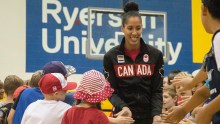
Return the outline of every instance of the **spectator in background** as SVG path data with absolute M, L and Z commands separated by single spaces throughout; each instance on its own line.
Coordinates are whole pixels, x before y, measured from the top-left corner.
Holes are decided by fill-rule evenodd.
M 34 88 L 39 87 L 38 84 L 39 81 L 43 74 L 43 71 L 41 70 L 39 70 L 35 72 L 32 76 L 29 82 L 29 86 Z
M 24 81 L 19 77 L 15 75 L 10 75 L 6 77 L 4 81 L 4 87 L 3 87 L 6 94 L 6 97 L 4 101 L 0 103 L 14 103 L 13 98 L 13 94 L 16 89 L 21 86 L 24 85 Z
M 26 79 L 28 80 L 24 80 L 24 84 L 28 86 L 30 85 L 29 82 L 30 84 L 30 79 Z
M 181 72 L 180 70 L 173 70 L 169 72 L 168 77 L 168 85 L 171 85 L 172 84 L 171 80 L 173 80 L 175 76 Z
M 13 98 L 13 94 L 16 89 L 20 86 L 24 85 L 24 83 L 22 79 L 15 75 L 10 75 L 6 77 L 4 81 L 4 89 L 6 94 L 6 98 L 1 102 L 0 103 L 1 112 L 0 117 L 0 121 L 2 124 L 7 122 L 7 117 L 12 106 L 14 102 Z
M 3 83 L 0 79 L 0 102 L 3 101 L 4 97 L 4 92 Z
M 32 76 L 30 82 L 30 86 L 31 84 L 32 88 L 27 88 L 27 90 L 24 86 L 22 90 L 22 87 L 21 89 L 17 95 L 17 97 L 13 106 L 10 112 L 7 121 L 8 119 L 8 124 L 20 124 L 19 119 L 20 118 L 22 118 L 23 114 L 23 113 L 28 105 L 34 101 L 38 100 L 39 99 L 43 99 L 43 96 L 37 85 L 42 75 L 42 71 L 40 70 L 38 71 L 36 71 Z M 15 93 L 14 95 L 16 95 Z
M 66 94 L 64 102 L 72 106 L 74 105 L 75 99 L 73 98 L 74 92 L 72 91 L 69 92 L 69 90 Z M 69 82 L 72 83 L 76 83 L 74 82 Z
M 204 81 L 197 83 L 192 89 L 193 95 L 195 92 L 195 91 L 202 87 L 205 83 L 206 81 L 204 79 Z M 199 71 L 200 69 L 193 71 L 192 74 L 192 78 L 196 78 L 195 77 Z M 188 78 L 189 78 L 189 77 L 188 76 Z
M 173 85 L 168 85 L 164 87 L 163 90 L 163 107 L 165 111 L 167 111 L 174 106 L 178 105 L 177 104 L 177 96 L 176 91 Z
M 167 85 L 163 87 L 163 110 L 161 115 L 161 119 L 162 118 L 160 123 L 158 124 L 162 124 L 162 123 L 164 120 L 164 115 L 166 114 L 169 109 L 177 105 L 177 96 L 175 88 L 173 85 Z M 166 124 L 165 122 L 164 124 Z
M 187 102 L 188 100 L 189 102 L 189 100 L 192 96 L 192 90 L 190 89 L 191 90 L 181 91 L 179 90 L 181 86 L 175 86 L 176 92 L 177 92 L 178 100 L 177 101 L 178 105 L 181 105 Z M 192 77 L 192 75 L 186 72 L 182 72 L 178 73 L 175 77 L 176 78 L 187 78 Z
M 163 87 L 167 86 L 168 84 L 168 77 L 166 75 L 163 79 Z

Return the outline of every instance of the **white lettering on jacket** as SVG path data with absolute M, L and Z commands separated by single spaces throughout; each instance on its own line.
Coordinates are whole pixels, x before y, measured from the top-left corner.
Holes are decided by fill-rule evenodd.
M 124 64 L 122 65 L 114 65 L 115 72 L 117 77 L 125 77 L 140 76 L 147 76 L 149 77 L 153 75 L 154 71 L 154 66 L 156 65 L 152 64 Z

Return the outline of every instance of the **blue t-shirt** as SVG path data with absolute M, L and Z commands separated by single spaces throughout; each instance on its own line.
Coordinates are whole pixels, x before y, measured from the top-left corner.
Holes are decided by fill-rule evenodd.
M 68 92 L 70 93 L 66 93 L 66 96 L 64 101 L 62 101 L 72 106 L 74 105 L 74 103 L 75 99 L 73 97 L 74 93 L 72 92 Z
M 32 103 L 38 100 L 43 99 L 44 99 L 44 97 L 40 90 L 38 89 L 40 88 L 28 88 L 24 90 L 20 96 L 15 112 L 13 120 L 13 124 L 20 124 L 24 113 L 27 107 Z

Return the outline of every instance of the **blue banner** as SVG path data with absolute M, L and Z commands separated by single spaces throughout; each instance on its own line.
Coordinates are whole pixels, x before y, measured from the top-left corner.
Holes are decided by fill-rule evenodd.
M 96 69 L 102 72 L 102 60 L 90 60 L 85 57 L 86 51 L 86 44 L 88 32 L 87 33 L 88 19 L 88 7 L 114 8 L 121 9 L 123 5 L 123 0 L 96 0 L 90 1 L 82 0 L 78 1 L 72 0 L 28 0 L 26 4 L 26 72 L 32 72 L 41 69 L 44 64 L 53 60 L 58 60 L 66 64 L 75 66 L 79 75 L 90 69 Z M 170 47 L 169 51 L 170 55 L 170 60 L 165 65 L 165 74 L 174 69 L 178 69 L 191 72 L 196 69 L 201 65 L 192 63 L 192 33 L 191 0 L 175 0 L 177 1 L 169 0 L 135 0 L 139 5 L 139 10 L 167 12 L 167 40 Z M 108 39 L 108 35 L 94 37 L 96 47 L 101 38 Z M 146 40 L 153 40 L 155 44 L 158 39 L 155 39 L 152 37 L 146 36 Z M 149 24 L 147 23 L 144 32 L 150 32 L 148 29 Z M 100 30 L 99 27 L 93 26 L 94 30 Z M 106 29 L 102 29 L 102 33 L 106 33 Z M 163 23 L 156 19 L 156 20 L 160 25 Z M 105 43 L 100 46 L 104 49 Z M 109 33 L 115 32 L 114 30 L 110 30 Z M 145 33 L 142 35 L 145 36 Z

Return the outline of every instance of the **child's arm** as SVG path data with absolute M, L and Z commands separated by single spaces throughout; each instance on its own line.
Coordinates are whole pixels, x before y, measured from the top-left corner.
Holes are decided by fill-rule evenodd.
M 197 117 L 197 124 L 210 124 L 211 121 L 213 116 L 216 112 L 220 111 L 220 95 L 218 95 L 218 96 L 203 108 L 202 109 L 198 114 Z
M 7 120 L 8 124 L 12 124 L 13 122 L 14 115 L 15 111 L 12 107 L 7 118 Z
M 176 122 L 180 122 L 184 117 L 184 116 L 196 107 L 205 101 L 210 96 L 208 88 L 205 86 L 202 87 L 195 92 L 195 93 L 192 97 L 187 103 L 182 106 L 180 106 L 173 108 L 170 109 L 167 117 L 166 118 L 167 121 Z
M 195 93 L 192 97 L 183 107 L 183 109 L 187 111 L 187 113 L 191 111 L 196 107 L 202 103 L 207 99 L 210 97 L 210 93 L 208 88 L 204 85 L 205 86 L 203 86 L 195 92 Z

